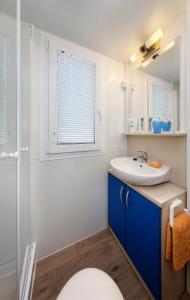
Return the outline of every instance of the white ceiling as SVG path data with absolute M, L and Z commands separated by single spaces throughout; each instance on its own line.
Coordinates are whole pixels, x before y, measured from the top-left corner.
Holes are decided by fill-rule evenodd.
M 122 61 L 126 61 L 129 56 L 133 53 L 137 46 L 145 40 L 159 27 L 166 28 L 176 18 L 178 14 L 184 10 L 185 4 L 185 0 L 93 0 L 22 0 L 22 15 L 23 19 L 32 23 L 39 27 L 84 46 L 95 50 L 103 54 L 113 57 Z M 7 12 L 11 12 L 12 3 L 16 0 L 0 0 L 0 7 Z

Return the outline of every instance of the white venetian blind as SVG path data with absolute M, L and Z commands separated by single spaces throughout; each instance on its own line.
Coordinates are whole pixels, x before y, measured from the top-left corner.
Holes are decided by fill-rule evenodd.
M 57 91 L 58 95 L 57 110 L 57 145 L 89 144 L 95 144 L 95 134 L 96 88 L 96 64 L 80 58 L 75 57 L 68 53 L 57 51 Z
M 162 119 L 169 116 L 169 98 L 168 89 L 164 87 L 153 84 L 152 88 L 153 96 L 153 115 L 154 117 L 158 117 Z
M 6 38 L 0 34 L 0 145 L 5 145 L 6 143 L 6 133 L 7 129 L 6 115 Z

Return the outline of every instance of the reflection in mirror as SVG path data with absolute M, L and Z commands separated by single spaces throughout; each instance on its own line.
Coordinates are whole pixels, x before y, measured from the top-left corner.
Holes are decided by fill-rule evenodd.
M 0 154 L 4 152 L 15 152 L 17 147 L 16 142 L 16 90 L 16 17 L 16 0 L 9 1 L 9 7 L 7 7 L 7 1 L 5 0 L 0 2 Z M 2 159 L 2 156 L 0 155 L 0 299 L 16 299 L 16 160 Z M 8 14 L 8 9 L 12 13 Z
M 6 118 L 7 120 L 6 111 L 6 47 L 6 36 L 1 33 L 0 34 L 0 116 L 1 114 L 0 121 L 0 145 L 6 145 L 7 140 L 6 131 L 7 133 L 6 126 Z
M 157 133 L 168 132 L 172 131 L 173 132 L 180 131 L 180 38 L 177 39 L 171 43 L 169 48 L 164 51 L 153 60 L 148 60 L 133 72 L 133 82 L 134 90 L 132 96 L 132 116 L 136 124 L 136 131 L 147 131 Z

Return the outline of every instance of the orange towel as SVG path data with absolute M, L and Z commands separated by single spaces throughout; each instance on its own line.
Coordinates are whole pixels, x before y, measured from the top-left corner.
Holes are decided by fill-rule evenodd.
M 169 222 L 168 225 L 167 230 L 166 251 L 166 260 L 170 260 L 173 259 L 173 269 L 177 271 L 183 268 L 186 262 L 190 261 L 190 216 L 186 213 L 182 213 L 178 215 L 177 215 L 174 220 L 174 224 L 173 228 L 171 228 Z

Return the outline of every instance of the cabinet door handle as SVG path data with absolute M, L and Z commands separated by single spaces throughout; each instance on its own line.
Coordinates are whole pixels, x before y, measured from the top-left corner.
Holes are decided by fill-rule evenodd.
M 120 190 L 120 202 L 122 203 L 123 202 L 122 198 L 123 192 L 123 185 Z
M 128 204 L 128 200 L 130 192 L 131 191 L 127 191 L 126 196 L 126 207 L 128 208 L 129 207 Z

